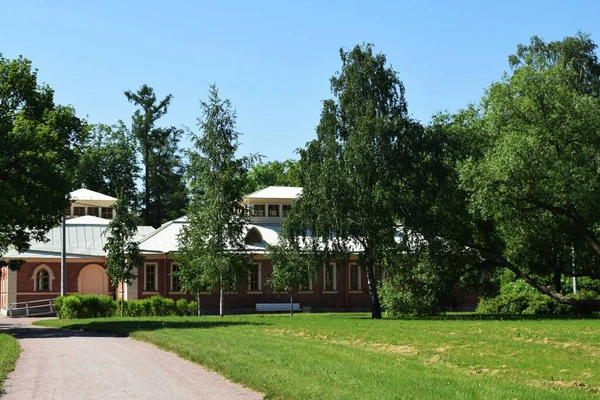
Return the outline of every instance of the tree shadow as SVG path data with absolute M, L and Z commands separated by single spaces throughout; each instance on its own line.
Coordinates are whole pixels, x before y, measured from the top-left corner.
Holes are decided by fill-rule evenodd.
M 219 328 L 248 325 L 265 325 L 265 323 L 259 322 L 235 321 L 225 321 L 201 320 L 197 321 L 189 320 L 178 321 L 170 320 L 148 320 L 131 318 L 131 320 L 117 320 L 103 319 L 96 321 L 88 321 L 79 323 L 75 322 L 62 327 L 63 329 L 100 332 L 108 333 L 119 336 L 129 336 L 132 332 L 147 331 L 151 331 L 165 329 L 202 329 Z
M 9 325 L 0 324 L 0 333 L 7 333 L 18 339 L 68 338 L 69 337 L 102 337 L 117 336 L 126 337 L 134 332 L 145 331 L 152 331 L 162 329 L 202 329 L 219 328 L 244 325 L 265 325 L 265 323 L 257 322 L 235 321 L 209 321 L 201 320 L 197 321 L 187 320 L 182 321 L 162 320 L 146 320 L 133 318 L 130 320 L 119 320 L 101 319 L 97 321 L 74 322 L 57 328 L 40 326 L 28 326 L 19 324 Z
M 521 321 L 558 320 L 569 320 L 600 319 L 600 315 L 592 313 L 586 314 L 559 315 L 553 314 L 528 315 L 516 314 L 490 314 L 458 313 L 456 314 L 445 314 L 425 316 L 412 316 L 408 315 L 402 316 L 387 317 L 382 320 L 391 321 L 397 320 L 408 321 Z M 372 319 L 370 315 L 352 316 L 357 319 Z

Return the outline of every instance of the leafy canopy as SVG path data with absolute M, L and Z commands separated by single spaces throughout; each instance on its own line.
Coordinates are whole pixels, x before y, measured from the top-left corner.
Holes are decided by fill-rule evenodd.
M 48 86 L 37 83 L 37 71 L 32 69 L 30 61 L 21 57 L 13 60 L 7 59 L 0 55 L 0 194 L 0 256 L 13 244 L 19 252 L 27 249 L 29 241 L 33 239 L 42 240 L 45 232 L 58 224 L 68 204 L 68 194 L 73 188 L 73 173 L 76 169 L 78 154 L 77 150 L 86 128 L 85 123 L 76 117 L 74 108 L 54 104 L 54 91 Z M 10 268 L 18 268 L 17 264 L 13 262 Z

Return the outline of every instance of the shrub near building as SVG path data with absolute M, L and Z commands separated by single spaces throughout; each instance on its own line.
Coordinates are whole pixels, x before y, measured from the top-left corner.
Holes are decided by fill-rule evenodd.
M 95 318 L 110 317 L 115 316 L 118 309 L 120 310 L 121 300 L 114 301 L 110 296 L 84 295 L 74 294 L 63 297 L 57 297 L 54 301 L 54 307 L 57 312 L 57 316 L 62 319 L 72 319 Z M 166 298 L 159 296 L 154 296 L 148 299 L 138 300 L 126 301 L 124 305 L 124 314 L 131 317 L 150 316 L 175 316 L 194 315 L 197 308 L 197 302 L 188 302 L 184 299 L 181 299 L 176 302 L 172 299 Z

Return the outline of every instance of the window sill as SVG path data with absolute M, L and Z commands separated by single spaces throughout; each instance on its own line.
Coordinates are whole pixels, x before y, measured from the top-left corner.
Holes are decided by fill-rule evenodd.
M 227 295 L 234 295 L 239 293 L 236 291 L 224 291 L 223 293 Z
M 200 291 L 199 294 L 202 295 L 209 295 L 213 293 L 209 291 L 208 291 Z
M 142 294 L 145 295 L 158 295 L 161 294 L 157 291 L 143 291 Z
M 185 295 L 186 293 L 187 292 L 179 291 L 169 291 L 169 294 L 181 295 Z
M 314 291 L 312 290 L 307 290 L 309 291 L 303 290 L 305 291 L 298 291 L 298 294 L 314 294 Z
M 263 294 L 263 291 L 261 290 L 250 290 L 245 293 L 249 294 L 254 295 L 260 294 Z
M 325 290 L 327 291 L 322 291 L 322 294 L 338 294 L 338 291 L 336 290 Z
M 348 293 L 351 294 L 361 294 L 364 292 L 361 290 L 349 290 Z

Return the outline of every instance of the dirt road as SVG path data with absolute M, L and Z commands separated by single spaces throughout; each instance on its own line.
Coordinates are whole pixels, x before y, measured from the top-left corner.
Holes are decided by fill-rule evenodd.
M 227 380 L 215 373 L 148 344 L 129 339 L 94 333 L 88 333 L 30 326 L 32 320 L 0 318 L 0 332 L 9 329 L 18 338 L 23 351 L 14 371 L 9 376 L 5 384 L 6 393 L 1 400 L 58 399 L 64 400 L 75 399 L 93 400 L 98 399 L 158 399 L 162 400 L 179 399 L 262 399 L 262 395 Z

